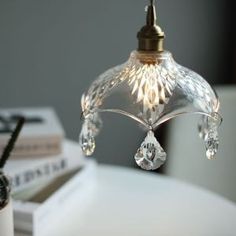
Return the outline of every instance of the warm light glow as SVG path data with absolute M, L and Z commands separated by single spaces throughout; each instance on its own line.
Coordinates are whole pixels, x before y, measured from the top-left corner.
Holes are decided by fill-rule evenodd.
M 131 93 L 135 98 L 135 103 L 142 103 L 144 110 L 149 109 L 151 110 L 161 104 L 165 104 L 168 100 L 172 93 L 175 82 L 163 67 L 159 65 L 155 64 L 141 64 L 139 69 L 136 69 L 136 73 L 131 72 L 128 76 L 129 78 L 128 82 L 131 88 Z

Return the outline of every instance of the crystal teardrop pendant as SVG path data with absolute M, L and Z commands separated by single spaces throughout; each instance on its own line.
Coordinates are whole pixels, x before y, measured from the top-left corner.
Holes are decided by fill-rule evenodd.
M 216 112 L 212 112 L 214 113 L 211 113 L 211 116 L 207 116 L 203 115 L 198 125 L 199 136 L 200 136 L 204 141 L 208 132 L 213 129 L 218 129 L 222 121 L 222 119 L 220 115 Z
M 98 135 L 102 127 L 102 121 L 98 113 L 94 113 L 87 118 L 85 122 L 87 122 L 88 129 L 91 130 L 92 134 L 94 137 Z
M 217 129 L 216 128 L 211 130 L 206 134 L 205 141 L 206 151 L 206 155 L 209 160 L 214 159 L 217 152 L 218 151 L 219 141 Z
M 141 145 L 136 154 L 135 155 L 135 160 L 138 165 L 143 169 L 148 170 L 153 170 L 159 168 L 165 162 L 166 158 L 166 154 L 163 149 L 160 145 L 158 141 L 156 139 L 153 132 L 151 131 L 149 131 L 144 141 Z
M 86 156 L 90 156 L 94 153 L 95 147 L 95 140 L 91 129 L 89 129 L 88 121 L 85 121 L 82 128 L 80 135 L 79 140 L 80 145 L 83 152 Z
M 199 134 L 200 138 L 201 138 L 204 140 L 206 149 L 206 154 L 207 158 L 211 160 L 212 159 L 214 158 L 218 150 L 219 143 L 218 132 L 218 128 L 220 125 L 222 121 L 222 119 L 220 115 L 216 112 L 214 112 L 210 114 L 212 115 L 210 116 L 203 116 L 198 126 Z

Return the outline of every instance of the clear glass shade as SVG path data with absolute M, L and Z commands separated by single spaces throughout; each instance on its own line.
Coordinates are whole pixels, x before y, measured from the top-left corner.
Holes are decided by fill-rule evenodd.
M 145 52 L 133 51 L 130 56 L 129 60 L 125 63 L 110 69 L 99 76 L 91 85 L 87 92 L 82 95 L 81 103 L 84 121 L 80 137 L 80 141 L 82 148 L 86 155 L 91 155 L 95 148 L 95 137 L 99 132 L 102 123 L 99 112 L 113 112 L 125 115 L 140 123 L 148 132 L 146 138 L 135 155 L 135 159 L 138 165 L 145 169 L 156 169 L 164 162 L 166 155 L 164 151 L 152 133 L 159 125 L 168 120 L 179 115 L 187 113 L 196 113 L 204 115 L 199 124 L 199 130 L 200 136 L 205 141 L 207 158 L 214 157 L 218 147 L 218 138 L 217 129 L 221 122 L 221 118 L 218 113 L 219 105 L 219 101 L 215 92 L 207 82 L 198 74 L 176 63 L 169 52 Z

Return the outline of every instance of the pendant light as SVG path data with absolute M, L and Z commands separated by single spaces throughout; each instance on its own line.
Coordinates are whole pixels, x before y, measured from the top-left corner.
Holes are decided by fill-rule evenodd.
M 199 134 L 205 145 L 207 158 L 210 159 L 214 158 L 218 149 L 219 140 L 218 135 L 218 128 L 221 123 L 222 119 L 218 112 L 219 108 L 219 100 L 216 93 L 210 85 L 197 73 L 175 62 L 170 52 L 165 50 L 163 46 L 165 35 L 161 28 L 156 24 L 156 14 L 154 1 L 151 1 L 147 8 L 146 25 L 141 28 L 137 35 L 138 41 L 138 49 L 131 52 L 129 59 L 124 63 L 106 71 L 96 79 L 82 96 L 81 100 L 83 123 L 80 135 L 80 144 L 83 151 L 87 156 L 92 155 L 95 149 L 95 138 L 98 134 L 102 126 L 100 114 L 106 112 L 111 112 L 124 115 L 139 123 L 146 130 L 147 135 L 134 156 L 136 163 L 142 168 L 148 170 L 153 170 L 158 168 L 166 161 L 166 154 L 154 135 L 154 130 L 163 123 L 175 117 L 185 114 L 200 114 L 201 118 L 198 126 Z

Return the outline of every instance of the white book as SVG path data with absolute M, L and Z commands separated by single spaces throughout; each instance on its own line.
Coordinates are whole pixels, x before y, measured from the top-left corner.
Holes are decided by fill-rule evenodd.
M 78 143 L 68 140 L 64 140 L 62 147 L 62 153 L 56 156 L 40 157 L 24 158 L 20 158 L 10 159 L 7 163 L 5 167 L 5 173 L 10 177 L 12 184 L 12 193 L 15 194 L 23 190 L 27 189 L 32 188 L 37 184 L 38 189 L 43 184 L 49 182 L 53 179 L 65 173 L 78 168 L 84 165 L 85 159 Z
M 90 203 L 91 196 L 93 196 L 93 192 L 95 188 L 96 165 L 93 160 L 87 160 L 83 168 L 76 172 L 72 172 L 69 174 L 62 176 L 53 182 L 47 187 L 35 196 L 27 201 L 13 200 L 14 218 L 14 223 L 15 231 L 23 233 L 23 235 L 28 234 L 34 236 L 48 236 L 52 229 L 56 227 L 72 208 L 76 206 L 76 210 L 80 209 L 81 214 Z M 68 214 L 67 220 L 71 220 Z
M 13 151 L 11 156 L 32 156 L 55 155 L 61 153 L 61 144 L 64 137 L 64 131 L 60 122 L 53 108 L 46 107 L 44 108 L 22 108 L 0 109 L 0 152 L 1 154 L 8 141 L 10 137 L 11 133 L 15 126 L 17 122 L 19 116 L 25 116 L 25 123 L 16 143 Z

